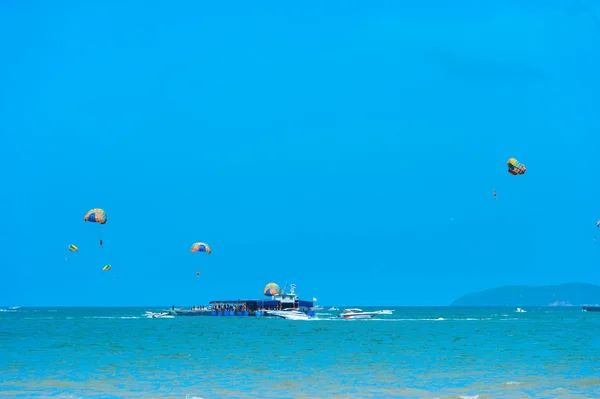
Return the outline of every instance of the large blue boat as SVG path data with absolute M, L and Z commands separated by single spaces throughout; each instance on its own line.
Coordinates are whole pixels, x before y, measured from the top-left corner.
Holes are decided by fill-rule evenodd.
M 175 316 L 272 316 L 283 317 L 291 312 L 301 312 L 310 317 L 314 316 L 313 306 L 313 302 L 299 299 L 295 291 L 295 285 L 292 283 L 289 293 L 285 293 L 286 284 L 282 292 L 277 284 L 271 283 L 265 287 L 264 294 L 271 299 L 246 299 L 224 300 L 217 300 L 209 302 L 210 306 L 192 307 L 188 309 L 178 308 L 173 307 L 168 313 Z

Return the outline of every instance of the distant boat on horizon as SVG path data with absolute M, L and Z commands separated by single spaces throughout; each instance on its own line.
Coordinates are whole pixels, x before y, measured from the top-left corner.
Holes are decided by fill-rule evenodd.
M 600 312 L 600 305 L 594 305 L 596 306 L 588 305 L 583 305 L 582 307 L 582 311 L 591 312 Z

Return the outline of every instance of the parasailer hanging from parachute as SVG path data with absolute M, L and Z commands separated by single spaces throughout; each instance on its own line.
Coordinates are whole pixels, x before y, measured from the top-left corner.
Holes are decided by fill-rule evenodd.
M 498 199 L 497 194 L 495 189 L 493 193 L 495 199 L 497 200 Z
M 513 175 L 521 175 L 525 173 L 526 169 L 525 165 L 519 162 L 514 158 L 510 158 L 507 163 L 508 167 L 508 172 L 512 174 Z
M 86 222 L 99 223 L 99 225 L 104 225 L 107 221 L 107 217 L 106 213 L 103 209 L 99 208 L 93 208 L 86 213 L 84 217 L 84 221 Z M 99 240 L 100 243 L 100 247 L 102 247 L 103 243 L 101 236 Z
M 205 252 L 210 255 L 212 251 L 209 245 L 203 242 L 197 242 L 192 245 L 192 246 L 190 250 L 192 253 L 199 252 Z M 200 272 L 196 270 L 196 275 L 197 279 L 200 275 Z
M 71 244 L 67 246 L 69 247 L 68 248 L 69 252 L 78 252 L 78 247 L 76 245 L 72 244 Z M 65 261 L 69 260 L 67 259 L 69 258 L 65 258 Z

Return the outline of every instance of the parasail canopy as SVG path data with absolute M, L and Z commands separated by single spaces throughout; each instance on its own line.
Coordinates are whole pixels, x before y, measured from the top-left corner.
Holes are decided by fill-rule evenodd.
M 521 175 L 525 173 L 526 169 L 525 165 L 519 162 L 514 158 L 510 158 L 507 163 L 508 167 L 508 172 L 512 174 L 513 175 Z
M 205 243 L 201 242 L 197 242 L 192 245 L 191 250 L 192 253 L 197 252 L 205 252 L 209 254 L 211 254 L 212 251 L 209 245 Z
M 107 217 L 106 213 L 103 209 L 97 208 L 93 208 L 86 213 L 84 217 L 84 221 L 86 222 L 90 222 L 104 224 L 107 222 Z
M 281 293 L 281 289 L 278 284 L 274 283 L 268 283 L 265 287 L 263 291 L 264 295 L 267 296 L 273 296 L 278 295 Z

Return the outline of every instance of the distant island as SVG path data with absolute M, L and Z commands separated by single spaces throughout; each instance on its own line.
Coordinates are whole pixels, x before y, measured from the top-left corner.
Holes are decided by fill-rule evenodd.
M 483 291 L 466 294 L 456 299 L 450 306 L 509 306 L 514 307 L 537 306 L 570 306 L 593 305 L 600 304 L 600 286 L 584 283 L 569 283 L 565 284 L 546 286 L 508 286 L 488 289 Z

